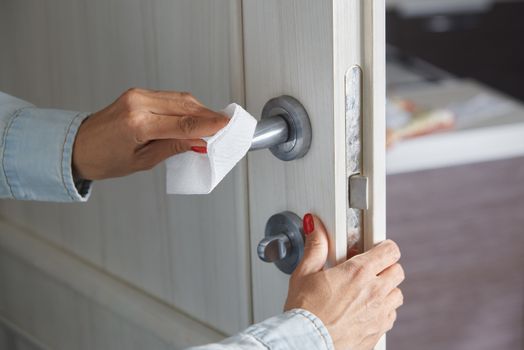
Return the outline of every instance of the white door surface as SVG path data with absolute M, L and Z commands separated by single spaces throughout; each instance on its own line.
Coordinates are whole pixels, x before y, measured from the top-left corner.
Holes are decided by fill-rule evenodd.
M 218 110 L 234 100 L 258 118 L 265 103 L 275 96 L 290 95 L 300 101 L 308 113 L 312 127 L 312 147 L 303 158 L 285 162 L 274 157 L 268 150 L 252 151 L 209 196 L 166 196 L 164 166 L 125 178 L 97 182 L 88 204 L 61 204 L 0 201 L 0 325 L 34 343 L 58 349 L 125 349 L 134 348 L 167 349 L 216 340 L 281 311 L 289 277 L 258 258 L 256 250 L 270 216 L 286 210 L 301 216 L 310 211 L 321 216 L 331 234 L 330 265 L 344 260 L 356 239 L 364 249 L 385 238 L 384 106 L 385 102 L 384 0 L 181 0 L 177 1 L 81 0 L 5 0 L 0 2 L 0 90 L 46 107 L 93 111 L 104 107 L 129 87 L 190 91 L 204 103 Z M 365 211 L 348 208 L 349 176 L 359 173 L 368 180 L 368 202 Z
M 251 113 L 258 115 L 269 98 L 284 94 L 291 95 L 300 100 L 308 112 L 312 126 L 312 143 L 310 151 L 304 158 L 288 162 L 280 161 L 268 152 L 251 153 L 248 158 L 254 319 L 259 321 L 281 310 L 287 290 L 287 277 L 274 267 L 263 263 L 253 254 L 259 241 L 264 235 L 265 223 L 270 216 L 287 209 L 301 216 L 312 211 L 322 218 L 331 235 L 330 263 L 335 264 L 346 259 L 349 245 L 354 243 L 354 235 L 348 221 L 348 182 L 347 159 L 356 156 L 355 140 L 350 144 L 346 136 L 352 132 L 351 125 L 359 107 L 350 103 L 361 95 L 361 130 L 357 138 L 361 143 L 361 173 L 369 179 L 369 205 L 363 216 L 364 243 L 366 248 L 385 238 L 385 80 L 384 1 L 277 1 L 248 0 L 243 2 L 245 82 L 246 90 L 246 106 Z M 353 66 L 358 66 L 362 72 L 361 93 L 352 89 L 351 79 Z

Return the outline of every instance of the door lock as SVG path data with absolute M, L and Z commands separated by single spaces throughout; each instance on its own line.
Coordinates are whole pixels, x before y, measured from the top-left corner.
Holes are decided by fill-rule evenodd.
M 259 258 L 266 262 L 273 262 L 283 272 L 290 275 L 294 270 L 302 258 L 304 251 L 304 236 L 302 226 L 302 220 L 296 214 L 286 211 L 281 213 L 271 216 L 268 221 L 265 228 L 265 238 L 258 244 L 257 251 Z
M 287 161 L 302 158 L 308 151 L 311 145 L 312 131 L 310 121 L 307 112 L 301 103 L 291 96 L 284 95 L 269 100 L 263 108 L 261 119 L 257 124 L 251 146 L 250 151 L 269 148 L 273 155 L 282 160 Z

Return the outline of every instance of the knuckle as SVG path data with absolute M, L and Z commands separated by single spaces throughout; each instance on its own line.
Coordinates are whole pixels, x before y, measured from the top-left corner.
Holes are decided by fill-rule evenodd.
M 202 106 L 201 105 L 195 97 L 189 92 L 180 92 L 179 94 L 181 99 L 182 107 L 190 113 L 193 112 L 197 112 L 202 110 Z
M 347 268 L 350 274 L 356 277 L 362 276 L 363 275 L 367 273 L 367 269 L 365 264 L 359 260 L 355 259 L 353 259 L 347 262 Z
M 404 297 L 400 289 L 396 288 L 392 290 L 387 299 L 387 304 L 388 308 L 395 310 L 396 309 L 403 305 L 404 301 Z
M 385 244 L 387 249 L 387 253 L 397 258 L 400 258 L 401 254 L 400 250 L 397 244 L 393 241 L 389 239 L 388 239 L 384 241 L 384 245 Z
M 194 99 L 193 95 L 190 92 L 184 91 L 180 92 L 179 93 L 181 98 L 186 99 Z
M 185 150 L 182 144 L 178 143 L 180 142 L 172 141 L 174 142 L 170 142 L 170 153 L 173 154 L 177 154 L 182 152 Z
M 384 297 L 385 292 L 383 287 L 382 285 L 378 283 L 374 283 L 370 288 L 369 294 L 369 298 L 373 300 L 376 300 L 381 298 Z
M 372 297 L 367 301 L 366 305 L 368 310 L 378 310 L 382 309 L 383 305 L 383 303 L 382 299 L 378 298 L 374 298 Z
M 196 118 L 190 116 L 186 116 L 184 117 L 180 117 L 178 123 L 179 129 L 183 134 L 187 135 L 192 133 L 196 128 L 198 124 Z
M 386 328 L 388 331 L 392 329 L 396 321 L 397 317 L 397 313 L 394 309 L 393 311 L 389 313 L 388 318 L 387 324 Z
M 189 99 L 185 99 L 182 101 L 183 109 L 189 114 L 193 114 L 197 113 L 201 111 L 203 107 L 198 104 L 193 100 Z
M 404 296 L 402 292 L 403 291 L 400 291 L 399 296 L 399 306 L 402 306 L 404 303 Z
M 141 128 L 142 124 L 142 120 L 141 113 L 139 112 L 128 112 L 125 116 L 125 123 L 128 128 L 132 130 L 136 130 Z
M 181 96 L 184 100 L 192 102 L 197 105 L 199 106 L 203 105 L 201 103 L 192 93 L 188 92 L 181 92 Z
M 395 291 L 398 305 L 400 306 L 403 305 L 404 301 L 404 296 L 402 292 L 399 288 L 396 288 Z
M 141 89 L 134 87 L 129 89 L 122 94 L 121 99 L 125 107 L 132 108 L 137 102 L 140 98 L 143 92 Z
M 396 273 L 399 278 L 400 281 L 403 281 L 405 278 L 405 272 L 403 268 L 400 264 L 396 264 Z

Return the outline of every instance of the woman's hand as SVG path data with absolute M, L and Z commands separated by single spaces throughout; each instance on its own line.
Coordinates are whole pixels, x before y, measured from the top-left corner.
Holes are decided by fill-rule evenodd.
M 372 349 L 384 333 L 391 329 L 396 318 L 396 309 L 403 304 L 403 296 L 398 286 L 404 279 L 404 273 L 401 265 L 397 263 L 401 255 L 398 247 L 392 240 L 386 240 L 367 252 L 356 256 L 331 269 L 322 270 L 328 255 L 328 237 L 322 222 L 317 218 L 308 213 L 304 218 L 304 229 L 306 236 L 304 258 L 291 276 L 285 310 L 300 308 L 310 311 L 322 320 L 329 332 L 337 350 L 346 349 L 357 350 Z
M 229 118 L 205 107 L 189 93 L 156 91 L 140 89 L 130 89 L 109 106 L 86 119 L 79 128 L 73 148 L 73 167 L 75 175 L 83 179 L 94 180 L 122 176 L 141 170 L 149 169 L 170 156 L 192 149 L 197 152 L 206 152 L 206 143 L 199 138 L 212 135 L 228 124 Z

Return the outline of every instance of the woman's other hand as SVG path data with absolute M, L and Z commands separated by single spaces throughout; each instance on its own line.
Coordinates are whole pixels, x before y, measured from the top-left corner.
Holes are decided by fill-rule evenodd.
M 383 334 L 392 328 L 396 318 L 396 309 L 403 304 L 403 295 L 398 286 L 404 279 L 404 272 L 398 261 L 401 255 L 398 247 L 392 240 L 386 240 L 365 253 L 355 256 L 343 263 L 327 270 L 323 270 L 328 254 L 328 238 L 325 228 L 319 218 L 309 214 L 304 217 L 304 229 L 306 236 L 304 258 L 291 276 L 285 310 L 300 308 L 310 311 L 322 320 L 330 334 L 337 350 L 345 349 L 358 350 L 372 349 Z
M 155 91 L 135 88 L 127 91 L 112 104 L 87 118 L 78 130 L 73 149 L 73 167 L 75 175 L 83 179 L 94 180 L 122 176 L 138 171 L 149 169 L 170 156 L 192 149 L 203 154 L 206 150 L 206 143 L 200 138 L 212 135 L 228 124 L 229 118 L 207 108 L 189 93 L 177 92 Z

